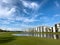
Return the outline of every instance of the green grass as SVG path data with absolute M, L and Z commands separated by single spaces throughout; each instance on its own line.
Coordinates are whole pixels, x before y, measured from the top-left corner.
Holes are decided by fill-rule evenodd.
M 0 45 L 60 45 L 60 39 L 55 40 L 53 39 L 49 39 L 36 37 L 29 37 L 21 36 L 15 37 L 17 36 L 13 36 L 10 34 L 16 34 L 13 32 L 2 32 L 4 33 L 0 32 Z

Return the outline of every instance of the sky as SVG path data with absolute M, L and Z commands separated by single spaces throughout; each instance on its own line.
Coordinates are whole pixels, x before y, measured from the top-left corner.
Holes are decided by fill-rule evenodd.
M 54 26 L 54 24 L 59 23 L 60 23 L 60 0 L 0 0 L 0 29 L 13 30 L 22 30 L 26 28 L 29 28 L 39 26 Z

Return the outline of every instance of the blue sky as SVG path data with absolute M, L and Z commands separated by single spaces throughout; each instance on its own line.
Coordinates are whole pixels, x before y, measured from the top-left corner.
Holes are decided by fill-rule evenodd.
M 27 28 L 34 27 L 42 25 L 46 26 L 44 25 L 48 26 L 52 26 L 56 23 L 59 23 L 60 21 L 60 0 L 0 0 L 0 27 L 1 29 L 14 30 L 19 30 Z

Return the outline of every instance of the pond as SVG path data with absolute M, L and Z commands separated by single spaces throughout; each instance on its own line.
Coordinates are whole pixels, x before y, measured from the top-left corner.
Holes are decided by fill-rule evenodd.
M 43 38 L 47 38 L 56 39 L 60 39 L 60 34 L 52 34 L 40 33 L 23 33 L 19 34 L 13 34 L 11 35 L 18 36 L 30 36 Z

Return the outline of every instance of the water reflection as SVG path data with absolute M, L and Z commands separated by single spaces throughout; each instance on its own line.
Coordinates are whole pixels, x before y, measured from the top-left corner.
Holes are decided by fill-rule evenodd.
M 46 38 L 56 39 L 60 39 L 60 34 L 44 34 L 40 33 L 42 34 L 34 34 L 33 36 L 37 37 Z
M 36 37 L 47 38 L 56 39 L 60 39 L 60 34 L 49 34 L 43 33 L 45 34 L 39 33 L 25 33 L 21 34 L 14 34 L 12 35 L 19 36 L 32 36 Z

